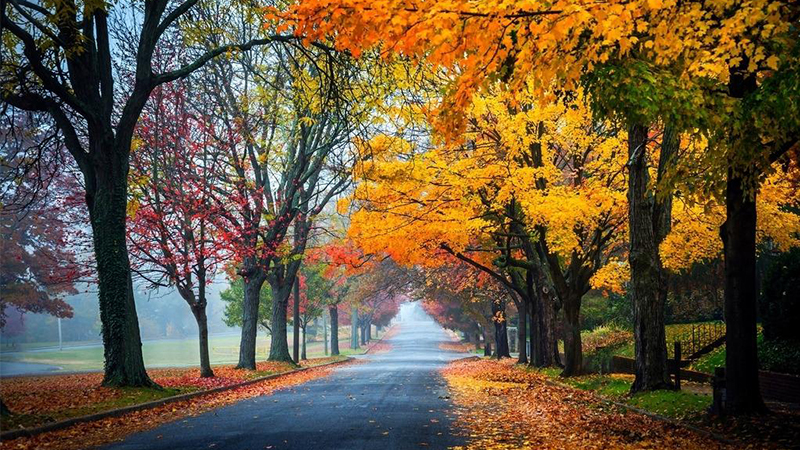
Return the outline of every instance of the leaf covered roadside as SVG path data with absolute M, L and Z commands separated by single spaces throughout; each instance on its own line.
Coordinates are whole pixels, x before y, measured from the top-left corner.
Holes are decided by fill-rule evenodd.
M 457 424 L 469 434 L 469 444 L 460 450 L 527 448 L 546 449 L 607 449 L 612 448 L 629 449 L 638 448 L 700 449 L 707 450 L 733 448 L 688 430 L 604 403 L 592 393 L 548 384 L 544 375 L 515 369 L 513 360 L 465 360 L 453 362 L 442 370 L 456 407 Z
M 3 380 L 0 390 L 6 403 L 17 416 L 27 415 L 42 419 L 59 414 L 58 418 L 63 420 L 65 411 L 73 417 L 116 408 L 177 394 L 230 385 L 262 376 L 290 371 L 293 367 L 288 363 L 259 362 L 255 372 L 236 369 L 232 366 L 215 367 L 218 378 L 199 378 L 199 368 L 150 370 L 150 375 L 166 389 L 162 392 L 153 389 L 111 388 L 100 386 L 103 373 L 95 373 L 30 377 L 19 377 Z M 310 380 L 328 375 L 333 367 L 315 367 L 327 363 L 336 361 L 342 358 L 332 357 L 303 361 L 301 366 L 312 368 L 305 371 L 294 373 L 226 391 L 170 403 L 146 410 L 133 412 L 120 417 L 103 419 L 27 438 L 21 438 L 0 442 L 0 449 L 12 448 L 21 449 L 46 447 L 56 449 L 75 448 L 73 438 L 80 435 L 82 447 L 88 447 L 119 439 L 131 433 L 145 430 L 167 422 L 194 415 L 250 397 L 269 394 L 278 389 L 303 383 Z M 166 395 L 150 397 L 146 394 L 165 392 Z M 144 398 L 142 401 L 126 401 Z

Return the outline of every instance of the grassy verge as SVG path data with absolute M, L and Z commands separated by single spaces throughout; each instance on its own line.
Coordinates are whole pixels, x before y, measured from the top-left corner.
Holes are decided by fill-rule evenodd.
M 632 375 L 612 374 L 601 375 L 597 374 L 567 378 L 559 378 L 560 368 L 531 369 L 525 366 L 522 370 L 539 372 L 554 380 L 582 390 L 592 391 L 603 397 L 651 412 L 675 419 L 694 421 L 702 418 L 711 404 L 711 395 L 697 385 L 689 383 L 683 391 L 660 391 L 640 393 L 633 395 L 629 394 L 633 379 Z
M 290 372 L 296 368 L 292 363 L 259 362 L 255 371 L 235 369 L 233 365 L 215 366 L 215 378 L 200 378 L 198 367 L 148 370 L 151 378 L 163 388 L 115 388 L 101 386 L 102 373 L 90 373 L 6 378 L 0 386 L 0 395 L 14 415 L 3 419 L 2 431 L 23 427 L 33 427 L 74 417 L 78 417 L 144 403 L 177 395 L 233 385 L 265 376 Z M 345 355 L 310 359 L 301 363 L 301 367 L 313 367 L 347 359 Z

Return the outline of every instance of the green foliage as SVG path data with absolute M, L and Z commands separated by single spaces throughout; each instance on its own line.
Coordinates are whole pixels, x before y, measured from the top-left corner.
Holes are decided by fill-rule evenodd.
M 710 119 L 711 101 L 701 88 L 705 83 L 701 80 L 687 80 L 666 69 L 645 61 L 631 58 L 623 61 L 614 61 L 597 67 L 582 78 L 582 82 L 590 97 L 591 109 L 598 117 L 618 119 L 630 123 L 649 124 L 662 121 L 671 123 L 679 129 L 705 128 Z
M 232 327 L 242 325 L 244 294 L 244 283 L 241 277 L 238 277 L 231 282 L 228 288 L 220 293 L 221 299 L 226 303 L 223 320 L 225 324 Z M 272 306 L 272 296 L 270 287 L 268 283 L 264 283 L 260 292 L 258 318 L 259 325 L 264 329 L 269 330 Z
M 607 296 L 608 297 L 594 294 L 587 294 L 582 301 L 581 312 L 581 322 L 583 330 L 593 330 L 599 327 L 607 325 L 617 328 L 632 329 L 632 305 L 627 295 L 621 295 L 612 293 Z
M 800 248 L 796 248 L 776 256 L 766 269 L 762 281 L 762 291 L 760 306 L 764 336 L 765 340 L 792 340 L 800 342 L 800 303 L 797 290 L 800 285 Z
M 775 339 L 773 340 L 760 340 L 758 347 L 758 351 L 759 363 L 762 370 L 800 375 L 800 341 L 781 340 Z

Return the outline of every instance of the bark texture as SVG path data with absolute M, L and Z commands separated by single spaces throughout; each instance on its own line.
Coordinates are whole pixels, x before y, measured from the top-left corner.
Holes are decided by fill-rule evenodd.
M 659 256 L 655 215 L 655 199 L 649 185 L 650 181 L 647 160 L 648 127 L 640 124 L 630 125 L 628 132 L 629 136 L 628 148 L 629 152 L 629 184 L 628 188 L 630 244 L 629 261 L 631 273 L 630 294 L 633 306 L 635 351 L 635 380 L 631 388 L 632 392 L 671 388 L 671 383 L 668 374 L 665 329 L 665 296 L 658 294 L 662 288 L 661 267 Z
M 100 314 L 105 363 L 103 386 L 154 386 L 145 369 L 142 353 L 141 342 L 132 284 L 130 262 L 128 257 L 126 232 L 128 155 L 127 151 L 114 149 L 118 151 L 98 151 L 96 164 L 90 169 L 91 174 L 84 173 L 84 178 L 87 183 L 86 200 L 90 215 L 97 268 Z M 112 141 L 105 144 L 113 147 Z
M 256 269 L 243 271 L 244 294 L 242 316 L 242 330 L 241 335 L 238 368 L 252 370 L 256 370 L 256 345 L 258 321 L 258 312 L 260 297 L 260 291 L 266 279 L 264 272 Z M 271 327 L 271 335 L 274 336 L 275 329 Z

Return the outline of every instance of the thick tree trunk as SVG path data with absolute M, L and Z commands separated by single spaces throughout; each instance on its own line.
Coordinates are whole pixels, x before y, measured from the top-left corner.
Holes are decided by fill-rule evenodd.
M 507 318 L 505 312 L 505 300 L 496 300 L 492 302 L 492 309 L 494 320 L 495 343 L 496 343 L 495 355 L 497 359 L 510 356 L 507 331 Z
M 209 342 L 208 335 L 207 316 L 205 306 L 197 306 L 192 308 L 192 311 L 198 325 L 199 341 L 200 361 L 201 377 L 207 378 L 210 377 L 214 377 L 214 374 L 210 364 Z
M 552 289 L 546 285 L 539 287 L 537 282 L 537 292 L 533 297 L 531 312 L 531 324 L 529 332 L 531 343 L 531 365 L 538 367 L 547 367 L 559 365 L 560 359 L 558 353 L 558 342 L 555 330 L 556 321 L 555 300 Z M 542 278 L 538 282 L 544 282 L 545 278 L 542 273 Z
M 276 283 L 271 285 L 273 294 L 273 302 L 271 322 L 272 336 L 268 361 L 294 362 L 289 352 L 287 334 L 287 311 L 289 300 L 294 282 L 280 284 Z
M 634 124 L 629 127 L 629 163 L 629 185 L 628 189 L 630 242 L 629 263 L 631 272 L 630 293 L 633 305 L 635 352 L 635 380 L 631 388 L 632 392 L 671 388 L 668 372 L 665 331 L 665 313 L 664 296 L 659 294 L 661 287 L 661 271 L 655 226 L 654 197 L 650 190 L 647 157 L 648 126 Z
M 252 370 L 256 370 L 256 346 L 258 322 L 258 314 L 260 298 L 260 293 L 266 278 L 262 270 L 255 269 L 244 272 L 248 275 L 243 276 L 244 292 L 242 319 L 242 331 L 240 345 L 238 368 Z M 271 333 L 274 341 L 275 331 L 273 327 Z
M 475 350 L 481 350 L 481 336 L 480 332 L 477 332 L 475 335 Z
M 93 240 L 97 266 L 100 315 L 105 360 L 103 386 L 154 386 L 145 369 L 129 261 L 126 238 L 128 157 L 126 150 L 118 152 L 103 152 L 109 160 L 97 161 L 94 167 L 94 177 L 88 177 L 86 198 L 93 234 Z
M 331 329 L 330 334 L 330 352 L 332 356 L 340 355 L 339 344 L 339 336 L 338 331 L 339 327 L 338 322 L 338 305 L 329 306 L 330 324 Z
M 755 190 L 746 187 L 755 187 L 757 178 L 752 169 L 739 170 L 738 174 L 729 168 L 726 187 L 726 220 L 721 230 L 724 247 L 724 263 L 725 279 L 724 302 L 726 329 L 726 398 L 725 413 L 737 415 L 759 413 L 766 410 L 761 394 L 758 374 L 757 333 L 756 323 L 757 317 L 756 225 L 757 219 Z M 732 70 L 729 83 L 729 92 L 732 97 L 742 99 L 754 92 L 758 88 L 754 74 L 744 75 L 748 63 L 745 59 L 737 70 Z M 737 142 L 732 142 L 732 147 L 737 148 Z M 735 135 L 730 139 L 740 139 Z
M 362 323 L 360 326 L 361 345 L 366 345 L 367 343 L 367 337 L 366 339 L 367 334 L 366 327 L 369 325 L 366 323 Z
M 367 342 L 370 342 L 372 339 L 372 332 L 371 334 L 372 326 L 370 322 L 367 326 Z
M 762 412 L 766 410 L 760 391 L 758 372 L 759 366 L 757 351 L 757 311 L 756 256 L 756 214 L 755 193 L 745 192 L 743 180 L 729 171 L 727 183 L 726 194 L 727 219 L 721 230 L 724 247 L 725 289 L 724 299 L 727 330 L 726 339 L 726 413 L 737 415 Z
M 293 291 L 294 295 L 293 308 L 293 360 L 297 363 L 299 363 L 300 341 L 300 300 L 299 277 L 296 277 L 294 283 Z
M 561 374 L 562 377 L 581 375 L 583 362 L 582 355 L 582 347 L 580 329 L 579 316 L 581 301 L 581 295 L 574 292 L 567 295 L 563 304 L 564 310 L 564 352 L 565 356 L 564 369 Z

